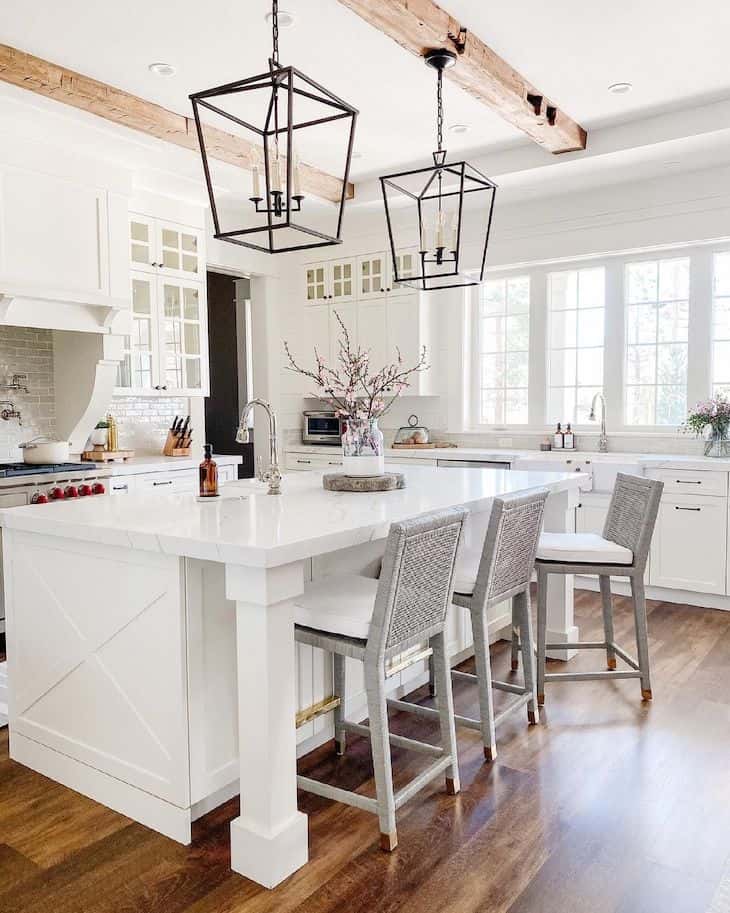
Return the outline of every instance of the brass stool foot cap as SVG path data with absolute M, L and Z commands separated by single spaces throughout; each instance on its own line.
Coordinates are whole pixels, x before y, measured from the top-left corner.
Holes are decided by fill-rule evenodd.
M 380 833 L 380 848 L 385 852 L 391 852 L 395 850 L 398 844 L 397 833 L 393 832 L 394 833 Z
M 491 762 L 495 760 L 497 755 L 497 751 L 496 747 L 492 747 L 484 746 L 484 756 L 487 761 Z
M 616 670 L 617 662 L 615 657 L 611 657 L 607 659 L 607 669 L 611 671 Z
M 537 711 L 528 710 L 527 714 L 528 718 L 528 722 L 532 725 L 536 725 L 539 721 L 539 715 Z
M 456 784 L 454 779 L 449 777 L 445 777 L 446 789 L 446 793 L 453 796 L 458 794 L 460 790 L 460 786 Z
M 545 702 L 545 697 L 544 693 L 542 694 L 538 694 L 537 697 L 537 702 L 539 706 L 543 706 Z
M 643 701 L 650 701 L 653 699 L 652 690 L 650 689 L 642 689 L 641 693 Z

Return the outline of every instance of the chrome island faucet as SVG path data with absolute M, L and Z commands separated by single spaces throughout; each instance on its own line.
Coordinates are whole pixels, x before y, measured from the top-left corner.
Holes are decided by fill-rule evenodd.
M 608 444 L 606 432 L 606 402 L 603 393 L 599 392 L 594 395 L 589 416 L 589 421 L 596 421 L 596 404 L 599 399 L 602 405 L 601 416 L 601 427 L 599 439 L 599 452 L 603 453 L 608 452 Z
M 235 439 L 237 443 L 249 443 L 250 437 L 250 430 L 248 426 L 248 421 L 254 406 L 258 405 L 265 410 L 269 418 L 270 466 L 263 474 L 263 480 L 268 482 L 268 494 L 273 495 L 281 494 L 281 484 L 282 476 L 279 466 L 277 431 L 277 421 L 276 416 L 270 404 L 263 400 L 256 398 L 246 403 L 242 412 Z

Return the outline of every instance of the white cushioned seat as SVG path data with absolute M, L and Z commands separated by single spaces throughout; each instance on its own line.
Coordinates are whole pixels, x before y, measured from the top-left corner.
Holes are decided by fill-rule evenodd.
M 371 623 L 378 584 L 378 580 L 352 574 L 354 575 L 335 575 L 321 579 L 305 586 L 304 593 L 295 600 L 294 620 L 296 624 L 317 630 L 359 639 L 367 639 Z
M 540 535 L 537 557 L 539 560 L 569 563 L 604 564 L 628 565 L 633 563 L 633 551 L 594 533 L 557 533 L 545 532 Z
M 454 592 L 463 595 L 469 595 L 473 594 L 482 553 L 482 550 L 474 547 L 462 547 L 458 550 L 454 576 Z

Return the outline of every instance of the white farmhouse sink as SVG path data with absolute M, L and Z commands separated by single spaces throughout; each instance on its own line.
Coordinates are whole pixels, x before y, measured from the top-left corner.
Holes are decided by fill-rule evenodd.
M 552 451 L 548 452 L 538 452 L 533 455 L 520 457 L 511 464 L 514 469 L 553 471 L 573 471 L 587 473 L 592 480 L 583 484 L 580 488 L 585 491 L 609 492 L 613 489 L 617 473 L 621 472 L 642 476 L 638 455 L 622 453 L 599 453 L 580 451 Z

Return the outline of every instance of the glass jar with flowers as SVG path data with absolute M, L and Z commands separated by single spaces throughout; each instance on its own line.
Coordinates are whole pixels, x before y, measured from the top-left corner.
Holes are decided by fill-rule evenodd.
M 698 403 L 689 414 L 684 426 L 685 430 L 705 439 L 704 455 L 710 457 L 730 457 L 730 400 L 723 394 L 718 394 L 708 400 Z
M 369 351 L 354 345 L 345 325 L 338 314 L 334 311 L 340 330 L 335 367 L 329 366 L 315 348 L 315 366 L 311 371 L 299 365 L 294 358 L 286 341 L 283 346 L 289 362 L 288 369 L 309 379 L 316 386 L 313 395 L 332 408 L 344 422 L 345 428 L 342 438 L 344 474 L 352 476 L 376 476 L 384 473 L 384 438 L 377 422 L 390 408 L 407 387 L 415 374 L 428 369 L 425 346 L 416 364 L 409 367 L 405 366 L 399 349 L 396 361 L 377 370 L 371 368 Z

